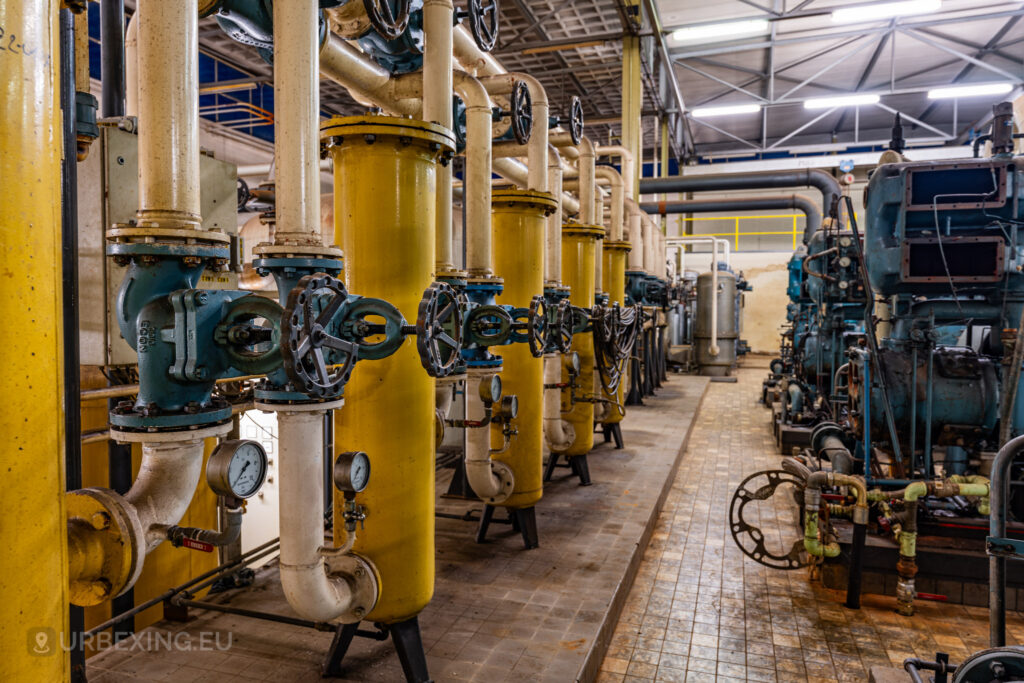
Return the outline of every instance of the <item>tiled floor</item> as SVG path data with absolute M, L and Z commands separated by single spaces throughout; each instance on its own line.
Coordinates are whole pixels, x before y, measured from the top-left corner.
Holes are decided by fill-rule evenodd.
M 420 617 L 430 673 L 435 681 L 569 681 L 595 678 L 644 547 L 658 519 L 657 507 L 668 493 L 673 471 L 707 385 L 705 378 L 677 376 L 643 407 L 631 408 L 623 427 L 626 449 L 619 451 L 602 444 L 589 456 L 593 487 L 580 487 L 560 469 L 537 507 L 541 548 L 524 552 L 519 535 L 503 525 L 493 525 L 489 543 L 475 544 L 476 524 L 440 517 L 437 522 L 437 577 L 434 599 Z M 163 622 L 150 630 L 197 644 L 201 632 L 220 634 L 223 643 L 231 633 L 231 651 L 179 651 L 173 648 L 134 648 L 131 642 L 88 660 L 92 683 L 165 680 L 182 681 L 320 681 L 319 667 L 333 634 L 279 624 L 208 612 L 183 625 Z M 345 661 L 347 681 L 399 681 L 402 677 L 391 643 L 357 639 Z M 289 614 L 273 567 L 261 571 L 254 587 L 226 596 L 232 606 Z M 455 514 L 481 508 L 480 503 L 443 500 L 439 507 Z M 439 493 L 447 488 L 447 476 L 438 482 Z
M 810 582 L 805 569 L 788 572 L 767 569 L 739 553 L 726 526 L 730 500 L 740 481 L 751 472 L 777 467 L 779 462 L 770 433 L 768 410 L 757 404 L 766 367 L 739 370 L 737 384 L 711 383 L 679 471 L 597 679 L 604 683 L 652 681 L 867 681 L 870 666 L 901 663 L 907 657 L 933 658 L 936 651 L 949 652 L 953 663 L 988 645 L 988 609 L 918 601 L 918 615 L 908 618 L 895 614 L 893 598 L 865 595 L 862 610 L 848 610 L 841 604 L 845 595 Z M 760 521 L 768 537 L 796 540 L 789 504 L 761 511 Z M 1008 619 L 1008 641 L 1024 642 L 1024 617 L 1012 613 Z

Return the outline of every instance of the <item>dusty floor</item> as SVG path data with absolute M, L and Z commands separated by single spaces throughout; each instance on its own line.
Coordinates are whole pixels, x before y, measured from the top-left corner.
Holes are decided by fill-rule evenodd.
M 642 557 L 640 553 L 656 526 L 658 507 L 667 494 L 708 380 L 703 377 L 677 376 L 643 407 L 632 408 L 623 427 L 626 448 L 620 451 L 602 443 L 589 455 L 593 486 L 581 488 L 566 470 L 558 470 L 537 507 L 540 548 L 524 551 L 519 535 L 506 526 L 494 525 L 489 542 L 477 545 L 475 523 L 443 518 L 436 520 L 437 576 L 433 601 L 419 616 L 431 676 L 436 681 L 549 681 L 555 683 L 596 677 L 619 613 Z M 186 624 L 162 622 L 142 634 L 172 635 L 177 643 L 198 645 L 203 633 L 220 635 L 220 643 L 230 642 L 230 650 L 181 651 L 174 648 L 135 646 L 131 640 L 88 661 L 92 683 L 132 681 L 319 681 L 320 664 L 331 643 L 332 633 L 209 612 L 199 612 Z M 345 662 L 345 681 L 398 681 L 403 678 L 391 643 L 356 639 Z M 291 615 L 280 588 L 275 567 L 261 571 L 254 587 L 222 596 L 233 606 Z M 439 509 L 458 514 L 482 508 L 480 503 L 441 499 Z M 438 493 L 447 489 L 447 474 L 437 482 Z M 367 519 L 365 533 L 372 532 L 372 519 Z
M 745 557 L 735 546 L 727 525 L 730 498 L 742 479 L 753 472 L 778 467 L 779 459 L 770 434 L 767 409 L 757 404 L 766 370 L 749 366 L 738 373 L 738 384 L 711 383 L 672 489 L 598 677 L 601 683 L 656 681 L 867 681 L 870 666 L 901 663 L 907 657 L 933 658 L 937 650 L 947 652 L 954 663 L 988 645 L 988 609 L 917 601 L 918 615 L 911 619 L 895 613 L 893 598 L 865 595 L 861 611 L 848 610 L 842 605 L 844 594 L 808 581 L 806 569 L 787 572 L 768 569 Z M 766 535 L 795 540 L 796 534 L 785 514 L 761 513 Z M 1008 617 L 1008 641 L 1024 643 L 1024 618 L 1018 613 Z

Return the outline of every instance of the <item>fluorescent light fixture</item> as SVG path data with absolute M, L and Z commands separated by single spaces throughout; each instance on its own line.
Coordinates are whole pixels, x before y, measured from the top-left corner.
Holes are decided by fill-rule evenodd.
M 670 36 L 673 41 L 682 43 L 705 42 L 713 42 L 725 40 L 740 36 L 769 33 L 770 21 L 763 19 L 746 20 L 709 24 L 681 28 L 672 32 Z
M 960 86 L 955 86 L 933 89 L 928 92 L 928 99 L 939 99 L 962 98 L 991 95 L 999 95 L 1009 93 L 1013 88 L 1012 83 L 993 83 L 989 84 L 984 84 Z
M 809 99 L 804 102 L 805 109 L 824 109 L 838 107 L 843 107 L 869 105 L 876 104 L 880 101 L 880 96 L 876 94 L 856 94 L 843 96 Z
M 714 107 L 704 107 L 691 110 L 691 115 L 698 118 L 705 118 L 734 115 L 757 113 L 761 111 L 761 105 L 757 104 L 745 104 L 743 105 L 738 105 Z
M 831 15 L 832 21 L 838 23 L 848 23 L 874 21 L 896 17 L 916 15 L 938 11 L 942 4 L 942 0 L 904 0 L 895 2 L 878 3 L 845 8 L 834 10 Z

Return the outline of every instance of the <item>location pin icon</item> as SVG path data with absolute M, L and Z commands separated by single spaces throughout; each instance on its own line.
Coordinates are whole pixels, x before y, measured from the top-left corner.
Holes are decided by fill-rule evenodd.
M 45 652 L 49 650 L 48 643 L 49 637 L 47 632 L 44 629 L 36 632 L 35 636 L 36 650 L 38 652 Z

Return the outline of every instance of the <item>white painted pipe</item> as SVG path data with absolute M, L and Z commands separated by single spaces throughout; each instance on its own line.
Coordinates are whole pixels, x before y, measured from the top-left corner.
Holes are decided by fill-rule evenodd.
M 146 75 L 147 87 L 139 93 L 138 114 L 140 135 L 138 140 L 139 188 L 138 220 L 141 227 L 198 229 L 201 223 L 199 156 L 198 33 L 198 0 L 138 0 L 138 72 Z
M 321 245 L 320 197 L 319 84 L 317 69 L 319 6 L 317 0 L 291 0 L 288 11 L 274 12 L 274 29 L 275 157 L 277 162 L 275 183 L 276 245 Z
M 600 166 L 595 168 L 597 181 L 604 180 L 611 185 L 609 230 L 608 239 L 615 241 L 621 241 L 623 237 L 624 221 L 624 209 L 625 189 L 629 185 L 625 182 L 625 178 L 614 169 L 607 166 Z
M 422 103 L 415 99 L 400 99 L 395 97 L 391 91 L 391 73 L 374 62 L 350 43 L 330 33 L 320 49 L 320 70 L 323 75 L 345 87 L 354 98 L 366 104 L 380 107 L 393 115 L 416 117 L 421 115 Z
M 324 478 L 322 442 L 325 410 L 278 412 L 279 446 L 279 463 L 280 579 L 285 596 L 292 608 L 303 618 L 320 621 L 329 621 L 349 612 L 353 607 L 354 590 L 349 578 L 339 575 L 329 576 L 325 556 L 321 549 L 324 544 Z
M 514 476 L 512 470 L 505 464 L 491 459 L 491 426 L 468 428 L 464 432 L 466 477 L 473 490 L 482 500 L 492 505 L 499 504 L 504 501 L 512 494 L 514 487 Z M 469 369 L 465 395 L 467 421 L 483 422 L 486 418 L 486 411 L 480 395 L 480 385 L 484 382 L 490 382 L 495 371 L 487 369 Z
M 131 16 L 127 26 L 125 40 L 125 78 L 126 82 L 125 103 L 125 115 L 131 117 L 138 117 L 138 100 L 139 96 L 138 79 L 138 35 L 139 11 Z
M 567 451 L 575 441 L 575 431 L 573 425 L 561 417 L 561 389 L 546 389 L 544 403 L 544 431 L 546 446 L 554 453 L 561 453 Z M 544 357 L 544 382 L 548 387 L 561 383 L 562 360 L 558 354 L 549 354 Z
M 653 222 L 647 214 L 642 214 L 642 221 L 643 259 L 644 271 L 651 275 L 656 275 L 655 264 L 656 258 L 655 254 L 654 233 L 655 227 Z
M 466 106 L 466 269 L 471 277 L 488 277 L 493 275 L 491 220 L 491 156 L 492 112 L 487 92 L 480 81 L 460 70 L 454 73 L 454 88 Z
M 545 266 L 545 284 L 552 286 L 561 286 L 561 228 L 563 221 L 563 174 L 560 154 L 554 146 L 549 144 L 548 149 L 548 188 L 555 198 L 557 203 L 557 209 L 546 218 L 546 238 L 547 242 Z
M 195 492 L 201 476 L 205 441 L 199 439 L 190 441 L 164 442 L 142 442 L 142 458 L 139 473 L 125 498 L 134 510 L 145 538 L 145 554 L 150 553 L 165 540 L 167 527 L 178 524 L 186 512 Z
M 643 271 L 642 213 L 639 206 L 635 201 L 629 200 L 627 202 L 629 218 L 628 232 L 631 245 L 631 249 L 628 255 L 628 269 L 632 271 Z
M 667 243 L 673 245 L 702 244 L 707 244 L 708 236 L 692 236 L 675 236 L 666 238 Z M 721 254 L 721 258 L 727 265 L 731 267 L 731 244 L 729 240 L 724 238 L 715 237 L 713 238 L 718 245 Z
M 513 72 L 482 78 L 481 82 L 490 95 L 511 95 L 518 81 L 525 82 L 531 97 L 531 108 L 533 127 L 527 146 L 528 189 L 543 192 L 548 192 L 547 166 L 548 156 L 548 122 L 550 113 L 548 97 L 542 84 L 533 76 L 523 73 Z
M 424 39 L 424 50 L 422 116 L 425 121 L 436 123 L 449 130 L 453 128 L 453 112 L 452 108 L 453 76 L 452 64 L 454 9 L 453 0 L 425 0 L 423 7 Z M 453 225 L 452 164 L 437 165 L 435 273 L 455 272 L 453 238 Z
M 637 190 L 636 179 L 636 163 L 632 152 L 628 149 L 620 145 L 599 146 L 596 149 L 597 156 L 620 156 L 621 177 L 628 196 L 629 196 L 635 201 L 639 201 L 639 196 L 634 196 Z

